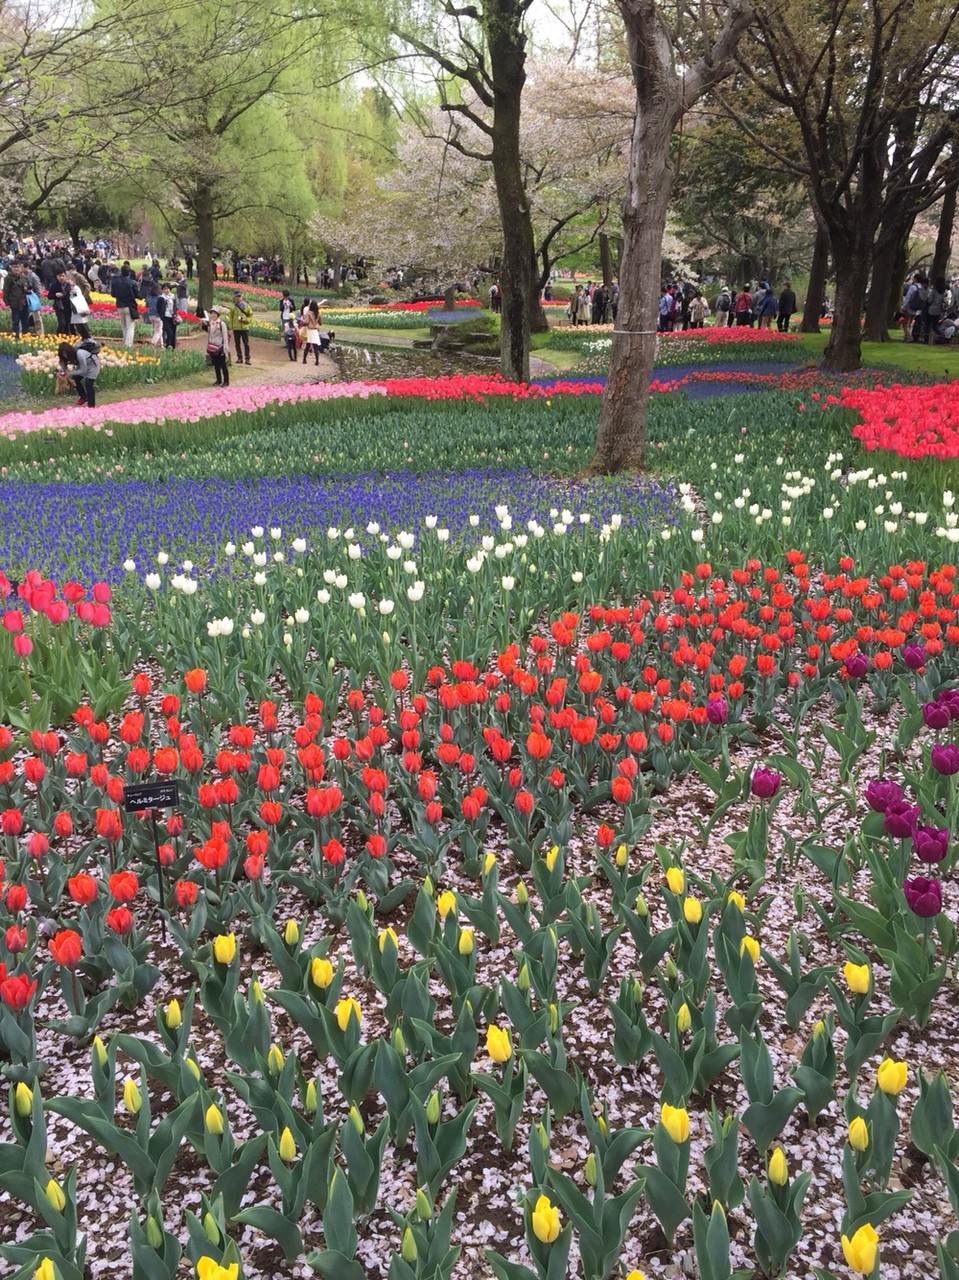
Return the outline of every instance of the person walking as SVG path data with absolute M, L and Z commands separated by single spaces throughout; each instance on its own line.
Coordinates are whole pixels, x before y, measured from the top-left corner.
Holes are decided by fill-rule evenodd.
M 177 275 L 176 287 L 175 291 L 177 312 L 188 313 L 189 295 L 189 285 L 187 279 L 181 270 Z
M 111 283 L 111 292 L 115 300 L 122 329 L 122 341 L 125 346 L 132 347 L 134 342 L 135 324 L 139 314 L 137 301 L 140 295 L 136 280 L 128 262 L 121 267 L 119 275 L 114 277 Z
M 321 346 L 321 337 L 320 332 L 321 318 L 316 301 L 310 303 L 306 315 L 306 327 L 305 342 L 302 363 L 307 364 L 307 356 L 312 348 L 315 359 L 315 364 L 318 365 Z
M 18 262 L 13 262 L 3 282 L 2 295 L 4 303 L 10 311 L 12 330 L 15 339 L 25 335 L 29 321 L 29 310 L 27 302 L 28 287 L 23 265 Z
M 206 353 L 209 357 L 215 373 L 217 386 L 229 387 L 228 345 L 229 341 L 229 328 L 227 322 L 221 318 L 218 308 L 212 307 L 208 319 L 202 323 L 207 332 L 207 342 Z
M 175 351 L 177 345 L 176 332 L 178 321 L 176 304 L 171 285 L 168 281 L 163 286 L 157 302 L 157 313 L 160 317 L 163 348 Z
M 296 305 L 288 289 L 284 289 L 279 305 L 281 330 L 285 333 L 285 326 L 287 321 L 293 319 L 296 314 Z
M 52 303 L 56 318 L 57 332 L 61 334 L 70 334 L 70 330 L 72 309 L 70 303 L 70 291 L 71 287 L 65 270 L 59 270 L 48 291 L 48 299 Z
M 88 323 L 90 310 L 88 298 L 83 284 L 78 282 L 84 278 L 77 274 L 71 281 L 69 286 L 70 316 L 71 331 L 85 340 L 91 340 L 91 334 Z
M 158 348 L 163 345 L 163 329 L 162 316 L 159 310 L 159 302 L 160 290 L 148 277 L 144 277 L 142 285 L 146 306 L 146 316 L 152 326 L 150 341 L 150 346 Z
M 250 366 L 249 328 L 253 318 L 253 312 L 251 306 L 245 302 L 241 291 L 235 291 L 234 300 L 229 312 L 228 321 L 230 329 L 233 331 L 237 362 L 239 364 L 244 363 L 244 355 L 246 365 Z
M 754 318 L 753 311 L 753 298 L 746 285 L 736 297 L 734 310 L 736 326 L 741 327 L 752 327 Z
M 758 317 L 760 329 L 770 329 L 773 319 L 777 317 L 778 307 L 777 299 L 771 288 L 767 285 L 763 291 L 754 312 Z
M 194 259 L 191 253 L 187 252 L 185 256 L 186 272 L 187 280 L 192 281 L 194 277 Z
M 777 327 L 779 332 L 788 333 L 791 317 L 797 311 L 797 302 L 796 295 L 789 280 L 785 280 L 778 302 L 778 308 Z

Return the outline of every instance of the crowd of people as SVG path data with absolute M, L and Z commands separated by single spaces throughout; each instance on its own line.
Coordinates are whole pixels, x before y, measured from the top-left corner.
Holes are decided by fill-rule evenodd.
M 663 284 L 660 297 L 658 327 L 660 332 L 703 328 L 708 317 L 712 314 L 714 326 L 771 328 L 775 320 L 778 332 L 788 332 L 791 319 L 798 309 L 797 298 L 790 281 L 785 281 L 778 295 L 766 280 L 760 280 L 754 288 L 748 282 L 739 288 L 722 284 L 711 305 L 702 290 L 692 282 Z
M 949 282 L 941 275 L 931 282 L 924 272 L 917 272 L 905 288 L 898 317 L 905 342 L 943 344 L 951 342 L 956 333 L 959 320 L 959 275 Z

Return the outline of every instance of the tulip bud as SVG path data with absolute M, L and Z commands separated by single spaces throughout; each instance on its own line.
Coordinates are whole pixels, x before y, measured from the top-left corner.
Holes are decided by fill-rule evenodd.
M 595 1187 L 597 1182 L 597 1167 L 595 1153 L 591 1151 L 587 1156 L 584 1169 L 584 1178 L 588 1186 Z
M 555 866 L 559 852 L 558 846 L 554 845 L 547 853 L 544 858 L 548 872 L 552 872 Z
M 357 1131 L 358 1134 L 362 1136 L 365 1130 L 363 1119 L 360 1113 L 355 1105 L 351 1105 L 349 1112 L 349 1117 Z
M 154 1217 L 149 1215 L 146 1222 L 145 1233 L 148 1244 L 157 1251 L 163 1247 L 163 1233 L 160 1225 Z
M 549 1024 L 551 1034 L 555 1035 L 558 1031 L 560 1023 L 559 1010 L 555 1003 L 550 1003 L 548 1008 L 549 1016 Z
M 356 892 L 356 902 L 359 909 L 364 915 L 368 915 L 370 910 L 368 900 L 364 891 L 361 889 Z
M 44 1257 L 37 1268 L 33 1271 L 33 1280 L 57 1280 L 57 1272 L 52 1261 L 49 1257 Z
M 225 965 L 232 963 L 236 953 L 236 938 L 235 933 L 217 935 L 214 939 L 213 946 L 214 959 L 219 963 Z
M 615 863 L 618 868 L 622 869 L 626 867 L 628 860 L 628 851 L 625 844 L 620 844 L 617 848 L 615 856 Z
M 648 908 L 643 894 L 638 891 L 635 901 L 635 910 L 637 915 L 641 918 L 645 919 L 648 915 Z
M 484 857 L 483 871 L 484 875 L 489 875 L 492 870 L 496 865 L 496 857 L 494 853 L 488 852 Z
M 46 1186 L 45 1192 L 47 1200 L 56 1211 L 62 1213 L 65 1207 L 66 1201 L 64 1193 L 62 1189 L 55 1179 L 50 1178 Z
M 401 1025 L 397 1024 L 394 1029 L 392 1035 L 392 1042 L 395 1052 L 401 1057 L 405 1057 L 407 1052 L 407 1048 Z
M 461 956 L 466 956 L 472 954 L 474 947 L 474 931 L 470 928 L 465 928 L 460 931 L 458 942 L 458 951 Z
M 298 923 L 293 920 L 289 920 L 286 924 L 284 932 L 284 942 L 289 947 L 294 947 L 299 943 L 300 932 Z
M 214 1104 L 210 1104 L 205 1113 L 204 1121 L 207 1132 L 215 1136 L 221 1136 L 224 1132 L 224 1120 L 223 1115 L 219 1108 Z
M 680 1033 L 685 1033 L 690 1030 L 692 1023 L 691 1014 L 688 1005 L 684 1002 L 680 1007 L 676 1015 L 677 1027 Z
M 522 908 L 526 906 L 529 900 L 529 895 L 524 881 L 521 878 L 517 883 L 514 894 L 515 901 L 518 906 Z
M 779 1186 L 784 1186 L 788 1180 L 788 1167 L 782 1147 L 777 1147 L 770 1158 L 768 1164 L 767 1173 L 770 1183 Z
M 688 1140 L 690 1127 L 688 1113 L 684 1107 L 676 1107 L 663 1103 L 661 1109 L 661 1122 L 672 1141 L 680 1145 Z
M 757 964 L 760 957 L 760 945 L 757 939 L 746 933 L 741 941 L 740 948 L 740 956 L 747 952 L 753 964 Z
M 173 998 L 167 1005 L 164 1014 L 164 1018 L 166 1027 L 171 1030 L 175 1030 L 179 1028 L 182 1022 L 182 1014 L 181 1007 L 177 999 Z
M 435 1090 L 430 1095 L 427 1103 L 426 1112 L 427 1123 L 431 1126 L 435 1126 L 439 1122 L 441 1110 L 439 1093 Z
M 378 937 L 378 948 L 382 955 L 388 942 L 390 943 L 394 952 L 398 949 L 398 938 L 396 933 L 392 926 L 380 931 Z
M 14 1104 L 17 1115 L 22 1118 L 31 1115 L 33 1103 L 33 1094 L 31 1088 L 25 1083 L 21 1081 L 17 1083 L 14 1092 Z
M 318 1107 L 317 1092 L 315 1080 L 310 1080 L 307 1084 L 305 1089 L 303 1105 L 306 1113 L 311 1115 L 316 1113 Z
M 673 866 L 666 870 L 666 880 L 667 886 L 671 892 L 678 896 L 684 892 L 685 884 L 685 877 L 681 868 Z
M 433 897 L 435 893 L 435 887 L 431 876 L 427 876 L 423 882 L 423 889 L 427 894 L 428 896 Z
M 188 1069 L 198 1082 L 201 1078 L 201 1071 L 199 1066 L 192 1054 L 185 1057 L 185 1063 Z
M 123 1099 L 126 1110 L 131 1114 L 137 1114 L 141 1110 L 142 1104 L 142 1098 L 141 1093 L 135 1081 L 132 1077 L 128 1077 L 124 1084 L 123 1095 Z
M 671 956 L 667 956 L 664 967 L 664 972 L 667 982 L 671 984 L 677 980 L 678 976 L 678 970 Z
M 740 912 L 744 912 L 746 903 L 744 895 L 736 890 L 730 890 L 727 896 L 727 902 L 737 908 Z
M 257 978 L 253 978 L 250 987 L 250 995 L 255 1003 L 262 1005 L 265 999 L 263 990 Z
M 221 1236 L 220 1230 L 212 1214 L 208 1210 L 204 1215 L 202 1222 L 204 1232 L 210 1242 L 215 1245 L 219 1244 Z
M 98 1034 L 94 1036 L 92 1044 L 92 1052 L 98 1064 L 101 1068 L 106 1066 L 108 1058 L 107 1052 L 103 1041 Z
M 270 1046 L 267 1057 L 267 1067 L 270 1074 L 278 1075 L 282 1072 L 284 1065 L 284 1058 L 282 1052 L 275 1043 Z
M 333 967 L 330 961 L 324 957 L 314 957 L 311 962 L 310 975 L 312 983 L 320 989 L 325 989 L 331 984 L 333 977 Z
M 689 896 L 684 899 L 683 906 L 684 917 L 688 924 L 693 925 L 698 925 L 701 921 L 703 917 L 703 910 L 701 902 L 695 897 Z
M 880 1089 L 889 1096 L 897 1096 L 905 1086 L 908 1072 L 906 1062 L 896 1062 L 887 1056 L 880 1065 L 877 1074 L 877 1082 Z
M 421 1221 L 429 1221 L 433 1215 L 433 1205 L 428 1192 L 425 1188 L 419 1187 L 416 1193 L 416 1212 Z
M 538 1122 L 533 1127 L 533 1132 L 536 1136 L 543 1152 L 548 1152 L 550 1149 L 550 1143 L 549 1136 L 545 1127 L 542 1122 Z
M 863 1117 L 857 1116 L 850 1123 L 848 1127 L 848 1142 L 856 1151 L 863 1152 L 868 1148 L 869 1142 L 868 1127 Z
M 437 896 L 436 901 L 436 908 L 440 919 L 444 921 L 449 913 L 456 910 L 456 898 L 454 893 L 450 891 L 444 891 Z
M 295 1141 L 289 1127 L 284 1127 L 281 1133 L 278 1145 L 278 1151 L 281 1159 L 286 1163 L 290 1163 L 297 1157 L 297 1149 Z
M 347 997 L 338 1001 L 336 1007 L 336 1016 L 339 1029 L 345 1033 L 350 1025 L 351 1020 L 355 1020 L 358 1026 L 362 1023 L 362 1015 L 360 1006 L 354 998 Z
M 417 1260 L 418 1254 L 416 1242 L 411 1230 L 408 1225 L 404 1230 L 401 1247 L 401 1256 L 404 1262 L 411 1265 Z
M 528 992 L 530 988 L 530 976 L 527 962 L 524 960 L 521 964 L 517 979 L 517 987 L 520 992 L 524 994 Z
M 599 1128 L 604 1137 L 608 1137 L 608 1126 L 606 1118 L 603 1113 L 599 1113 L 596 1117 L 596 1121 Z

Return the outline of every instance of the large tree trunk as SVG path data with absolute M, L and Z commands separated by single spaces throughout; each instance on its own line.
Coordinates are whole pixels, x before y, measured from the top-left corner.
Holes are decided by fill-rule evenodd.
M 535 277 L 535 247 L 530 206 L 524 184 L 520 145 L 521 96 L 525 80 L 526 38 L 522 30 L 523 6 L 512 0 L 487 0 L 484 16 L 493 85 L 492 164 L 504 241 L 500 280 L 502 295 L 501 322 L 501 366 L 504 377 L 511 381 L 529 382 L 530 296 Z
M 540 275 L 534 262 L 531 272 L 532 276 L 529 295 L 529 323 L 530 333 L 544 333 L 549 331 L 549 324 L 542 301 L 542 287 L 540 281 Z
M 884 342 L 889 341 L 889 327 L 899 296 L 899 286 L 898 265 L 902 257 L 911 226 L 899 224 L 895 227 L 885 228 L 878 239 L 872 260 L 871 279 L 866 303 L 863 336 L 865 341 Z
M 943 199 L 937 238 L 931 271 L 931 278 L 934 282 L 937 278 L 946 276 L 950 260 L 952 236 L 956 213 L 957 201 L 957 183 L 953 183 L 946 190 Z
M 637 110 L 632 140 L 627 192 L 623 207 L 624 247 L 620 275 L 620 296 L 609 367 L 591 471 L 601 473 L 644 467 L 649 378 L 654 367 L 663 235 L 673 178 L 668 158 L 675 103 L 662 102 L 657 110 Z
M 858 369 L 861 365 L 862 321 L 862 306 L 869 274 L 869 244 L 865 235 L 855 234 L 847 237 L 844 245 L 834 242 L 835 257 L 843 265 L 841 270 L 837 269 L 836 295 L 831 334 L 823 354 L 823 363 L 826 368 L 840 372 Z
M 599 234 L 599 249 L 603 283 L 608 289 L 612 283 L 613 278 L 612 259 L 608 234 L 602 231 Z
M 817 227 L 807 292 L 800 329 L 801 333 L 820 333 L 819 320 L 827 276 L 829 260 L 829 239 L 822 227 Z
M 197 187 L 195 201 L 197 253 L 198 312 L 209 311 L 213 304 L 213 269 L 214 223 L 212 192 L 207 184 L 202 184 Z

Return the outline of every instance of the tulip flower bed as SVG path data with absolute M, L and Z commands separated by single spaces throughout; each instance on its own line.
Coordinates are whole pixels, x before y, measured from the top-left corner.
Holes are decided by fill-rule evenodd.
M 724 326 L 665 333 L 657 335 L 656 366 L 676 364 L 707 364 L 734 360 L 764 362 L 802 361 L 808 355 L 800 334 L 783 334 L 775 330 L 728 327 Z M 608 353 L 612 345 L 611 326 L 578 326 L 556 328 L 550 331 L 549 345 L 556 349 L 580 351 L 593 355 Z
M 186 377 L 204 368 L 205 358 L 202 352 L 189 349 L 170 351 L 154 348 L 139 351 L 126 348 L 112 348 L 104 346 L 100 351 L 101 370 L 97 383 L 101 389 L 121 388 Z M 25 391 L 33 395 L 51 396 L 55 393 L 56 377 L 60 364 L 56 350 L 44 345 L 42 349 L 17 356 L 21 382 Z
M 77 701 L 51 726 L 40 703 L 0 740 L 4 874 L 0 1033 L 9 1083 L 0 1157 L 7 1260 L 22 1273 L 79 1278 L 124 1266 L 145 1274 L 266 1275 L 505 1277 L 664 1275 L 687 1250 L 701 1275 L 870 1276 L 882 1247 L 884 1276 L 925 1275 L 952 1262 L 947 1196 L 955 1195 L 954 1032 L 945 1014 L 958 935 L 941 902 L 951 888 L 959 754 L 955 739 L 959 592 L 954 565 L 896 564 L 872 580 L 846 559 L 812 568 L 798 549 L 774 563 L 743 559 L 730 575 L 694 559 L 654 590 L 619 600 L 613 573 L 601 604 L 523 620 L 518 579 L 495 596 L 475 577 L 467 599 L 344 602 L 351 615 L 324 630 L 312 591 L 329 556 L 255 560 L 279 541 L 256 533 L 242 573 L 153 604 L 151 630 L 137 624 L 134 599 L 29 575 L 7 607 L 3 641 L 22 677 L 38 683 L 64 653 L 96 652 L 85 677 L 64 662 Z M 180 801 L 154 818 L 122 809 L 124 785 L 177 779 Z M 894 700 L 895 767 L 881 764 L 876 710 Z M 825 741 L 804 714 L 825 699 L 836 708 Z M 430 563 L 427 548 L 398 534 L 399 553 Z M 502 511 L 495 545 L 519 540 Z
M 825 1280 L 880 1274 L 886 1280 L 959 1275 L 959 1144 L 955 1124 L 956 827 L 959 822 L 959 511 L 927 465 L 870 466 L 828 381 L 784 373 L 782 389 L 697 403 L 654 397 L 648 435 L 658 480 L 583 481 L 599 405 L 587 383 L 523 390 L 486 378 L 272 389 L 178 397 L 111 407 L 114 416 L 20 415 L 0 420 L 0 598 L 0 1070 L 0 1255 L 16 1276 L 73 1280 L 115 1272 L 205 1280 L 318 1275 L 354 1280 L 604 1280 L 608 1277 Z M 153 813 L 124 805 L 125 786 L 176 782 L 179 794 Z
M 871 390 L 862 389 L 846 390 L 830 401 L 857 412 L 860 420 L 852 432 L 868 451 L 883 450 L 903 458 L 946 460 L 959 457 L 959 409 L 956 397 L 956 382 L 921 386 L 895 384 L 889 387 L 878 386 Z

